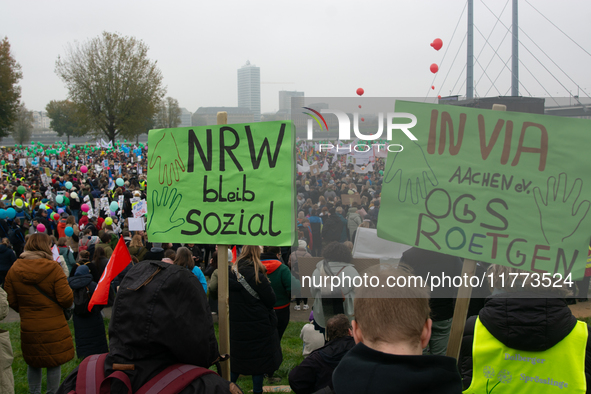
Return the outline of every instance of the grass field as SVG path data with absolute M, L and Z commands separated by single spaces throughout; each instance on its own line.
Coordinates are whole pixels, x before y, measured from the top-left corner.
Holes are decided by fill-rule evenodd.
M 290 322 L 282 340 L 283 358 L 283 362 L 277 374 L 283 380 L 273 385 L 289 385 L 287 377 L 290 371 L 303 360 L 302 351 L 302 342 L 299 337 L 301 329 L 305 323 L 301 322 Z M 12 366 L 15 383 L 15 393 L 19 394 L 28 392 L 27 372 L 27 365 L 23 359 L 20 344 L 20 322 L 0 324 L 0 329 L 9 330 L 14 357 Z M 74 359 L 61 366 L 61 377 L 63 381 L 68 374 L 83 360 L 80 359 Z M 242 377 L 238 380 L 238 384 L 246 393 L 252 390 L 252 381 L 250 377 Z M 69 325 L 75 342 L 73 322 L 69 321 Z M 108 329 L 109 319 L 104 319 L 105 329 L 108 335 Z M 45 370 L 44 369 L 43 387 L 42 391 L 44 392 L 46 388 Z M 217 337 L 217 324 L 215 324 L 216 335 Z

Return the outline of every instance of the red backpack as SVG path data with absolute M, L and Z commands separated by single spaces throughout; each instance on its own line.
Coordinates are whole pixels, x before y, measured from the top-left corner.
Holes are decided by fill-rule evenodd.
M 123 371 L 116 371 L 106 377 L 104 375 L 104 365 L 107 353 L 90 356 L 84 359 L 80 365 L 78 371 L 76 385 L 76 389 L 69 392 L 69 394 L 110 394 L 111 379 L 117 379 L 123 382 L 128 389 L 128 393 L 133 394 L 129 377 Z M 175 364 L 170 366 L 151 379 L 138 390 L 135 394 L 177 394 L 189 385 L 194 380 L 208 374 L 215 374 L 215 372 L 205 368 L 187 364 Z

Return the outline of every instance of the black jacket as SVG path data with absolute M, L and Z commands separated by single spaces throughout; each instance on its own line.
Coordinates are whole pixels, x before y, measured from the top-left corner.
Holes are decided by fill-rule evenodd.
M 416 394 L 460 394 L 462 390 L 461 380 L 456 365 L 456 360 L 450 357 L 433 355 L 396 355 L 379 352 L 359 343 L 350 350 L 343 358 L 333 373 L 333 386 L 336 394 L 371 394 L 375 393 L 386 394 Z
M 237 263 L 240 274 L 259 296 L 260 300 L 251 295 L 238 281 L 236 274 L 230 268 L 229 279 L 230 344 L 231 354 L 231 368 L 232 372 L 248 375 L 254 375 L 275 372 L 282 363 L 282 354 L 277 329 L 277 318 L 273 309 L 276 298 L 270 283 L 263 273 L 259 271 L 259 277 L 260 283 L 256 283 L 253 262 L 241 260 Z
M 196 276 L 183 267 L 159 261 L 149 261 L 134 266 L 127 274 L 122 282 L 113 307 L 109 330 L 110 350 L 105 363 L 105 376 L 112 374 L 112 363 L 131 364 L 135 366 L 134 370 L 124 372 L 130 377 L 133 393 L 150 379 L 170 365 L 177 363 L 191 364 L 208 368 L 219 355 L 211 314 L 204 291 Z M 189 384 L 180 394 L 213 394 L 230 393 L 230 384 L 217 375 L 205 375 Z M 56 394 L 65 394 L 74 389 L 78 372 L 77 367 L 63 382 Z M 114 382 L 111 387 L 111 394 L 128 393 L 127 388 L 118 382 Z
M 578 323 L 563 298 L 526 298 L 528 293 L 523 293 L 504 293 L 487 298 L 484 308 L 480 311 L 479 316 L 482 323 L 493 336 L 505 345 L 513 349 L 525 351 L 544 351 L 554 346 L 568 335 Z M 461 374 L 464 387 L 469 387 L 472 377 L 472 368 L 473 364 L 472 353 L 476 315 L 467 320 L 463 336 L 458 366 Z M 590 342 L 588 339 L 586 348 L 585 363 L 585 371 L 587 386 L 587 392 L 591 392 L 591 349 Z M 566 364 L 563 368 L 569 368 Z
M 16 260 L 16 256 L 13 250 L 7 246 L 3 244 L 0 244 L 0 271 L 2 271 L 6 272 L 11 268 L 13 264 Z
M 327 217 L 323 215 L 322 219 L 324 224 L 322 228 L 322 238 L 325 243 L 329 243 L 335 241 L 339 242 L 341 238 L 342 232 L 345 225 L 338 217 L 335 213 Z
M 289 374 L 289 383 L 293 391 L 297 394 L 311 394 L 327 386 L 333 389 L 332 376 L 335 369 L 345 354 L 355 345 L 353 337 L 349 336 L 332 340 L 322 347 L 312 352 L 303 360 L 301 364 L 293 369 Z
M 90 314 L 86 315 L 79 315 L 74 312 L 73 319 L 75 332 L 76 348 L 77 358 L 83 359 L 94 354 L 100 354 L 108 352 L 108 348 L 104 324 L 101 312 L 102 306 L 94 306 Z M 70 277 L 68 280 L 70 287 L 75 290 L 88 287 L 91 298 L 96 288 L 96 282 L 93 281 L 93 274 L 89 274 Z

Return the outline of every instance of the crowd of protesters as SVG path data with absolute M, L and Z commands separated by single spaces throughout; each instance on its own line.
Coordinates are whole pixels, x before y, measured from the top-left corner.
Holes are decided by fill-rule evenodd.
M 105 374 L 124 368 L 134 392 L 172 364 L 185 363 L 207 368 L 221 360 L 214 334 L 211 313 L 216 314 L 219 269 L 228 269 L 232 384 L 203 373 L 182 389 L 182 393 L 240 393 L 236 383 L 240 375 L 252 376 L 254 393 L 262 392 L 264 380 L 276 383 L 283 356 L 281 341 L 290 319 L 290 310 L 310 310 L 310 321 L 302 330 L 304 361 L 289 372 L 289 383 L 295 394 L 388 392 L 459 393 L 463 388 L 490 393 L 492 386 L 528 383 L 520 375 L 531 376 L 537 393 L 560 384 L 586 391 L 591 379 L 591 352 L 584 323 L 578 323 L 567 306 L 566 293 L 549 299 L 532 296 L 528 291 L 500 288 L 476 294 L 471 303 L 458 365 L 445 355 L 453 315 L 455 294 L 429 296 L 420 289 L 402 288 L 398 296 L 386 299 L 358 296 L 353 288 L 340 288 L 338 297 L 326 295 L 324 288 L 312 288 L 313 303 L 299 293 L 298 260 L 320 256 L 313 276 L 360 276 L 351 257 L 359 227 L 376 228 L 379 215 L 384 159 L 372 160 L 372 172 L 347 161 L 347 157 L 314 152 L 300 145 L 298 160 L 328 164 L 296 175 L 297 242 L 290 247 L 237 245 L 234 262 L 218 262 L 216 245 L 150 242 L 144 230 L 130 231 L 134 205 L 147 198 L 147 147 L 129 145 L 68 147 L 63 144 L 44 148 L 38 145 L 3 149 L 0 213 L 0 281 L 7 294 L 4 304 L 0 293 L 0 317 L 6 302 L 21 315 L 21 345 L 31 393 L 41 393 L 41 368 L 47 368 L 47 393 L 67 393 L 75 389 L 81 369 L 73 371 L 58 390 L 62 364 L 72 359 L 106 353 Z M 85 311 L 76 303 L 77 297 L 92 296 L 120 237 L 126 244 L 133 261 L 111 284 L 108 306 L 114 306 L 108 341 L 104 331 L 102 305 Z M 389 273 L 401 276 L 446 270 L 446 274 L 460 274 L 462 259 L 412 248 L 402 256 L 400 267 Z M 500 350 L 514 358 L 547 360 L 543 375 L 530 368 L 531 363 L 512 364 L 508 369 L 496 355 Z M 62 311 L 74 304 L 75 347 Z M 0 387 L 10 387 L 5 361 L 0 370 Z M 134 331 L 136 320 L 155 325 L 151 332 Z M 479 263 L 478 269 L 499 275 L 502 267 Z M 575 352 L 570 368 L 558 354 L 565 351 Z M 127 392 L 126 386 L 115 383 L 111 392 Z M 487 347 L 475 341 L 477 336 L 487 339 Z M 586 291 L 580 290 L 578 298 L 586 299 Z M 142 343 L 142 335 L 156 339 Z M 145 296 L 148 289 L 159 297 Z M 49 325 L 37 325 L 40 318 Z

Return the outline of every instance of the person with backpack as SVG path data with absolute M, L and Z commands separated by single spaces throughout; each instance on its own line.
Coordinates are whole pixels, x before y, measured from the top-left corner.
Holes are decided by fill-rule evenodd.
M 94 390 L 103 382 L 107 393 L 136 393 L 148 384 L 152 385 L 153 392 L 164 394 L 242 394 L 241 390 L 233 383 L 228 382 L 208 368 L 220 359 L 212 318 L 205 295 L 196 276 L 183 267 L 159 261 L 147 261 L 133 266 L 124 278 L 113 307 L 109 331 L 109 353 L 103 356 L 93 355 L 86 359 L 65 378 L 56 394 L 83 394 L 88 393 L 82 383 L 95 382 Z M 167 386 L 159 392 L 155 386 Z M 112 377 L 104 382 L 105 377 L 115 373 Z M 130 385 L 130 392 L 123 382 Z
M 69 284 L 73 291 L 74 299 L 74 303 L 73 318 L 77 358 L 82 359 L 94 354 L 100 354 L 108 352 L 108 348 L 104 324 L 101 312 L 103 305 L 95 305 L 89 312 L 88 305 L 90 300 L 96 288 L 97 284 L 94 280 L 88 266 L 82 265 L 76 269 L 75 274 L 68 279 Z
M 70 277 L 73 277 L 78 267 L 83 266 L 83 265 L 88 267 L 93 277 L 93 280 L 98 283 L 100 279 L 101 273 L 95 263 L 90 261 L 90 253 L 86 250 L 79 252 L 78 259 L 77 263 L 73 267 L 70 273 Z
M 335 241 L 325 246 L 322 253 L 323 259 L 317 265 L 313 273 L 312 284 L 328 284 L 325 286 L 312 286 L 311 291 L 314 302 L 313 308 L 314 314 L 315 324 L 320 332 L 324 333 L 327 321 L 332 317 L 338 314 L 344 314 L 351 320 L 354 314 L 354 298 L 355 288 L 353 285 L 354 280 L 359 274 L 351 262 L 352 256 L 349 248 L 345 245 Z M 331 283 L 331 279 L 323 280 L 327 277 L 336 276 L 341 278 L 339 287 L 332 288 Z
M 71 272 L 73 267 L 76 263 L 76 261 L 73 253 L 70 249 L 66 244 L 67 242 L 67 238 L 65 237 L 60 237 L 58 240 L 57 245 L 56 243 L 58 250 L 59 254 L 63 257 L 67 265 L 69 272 Z

